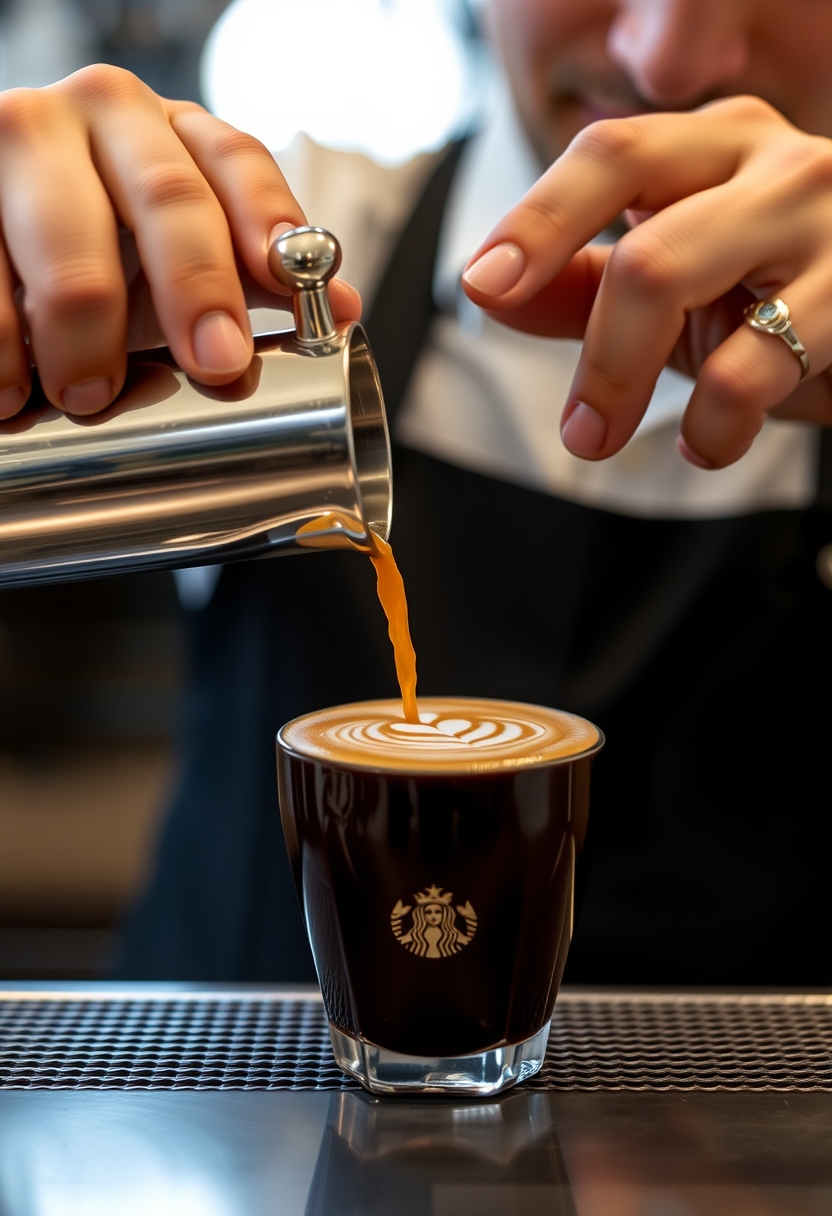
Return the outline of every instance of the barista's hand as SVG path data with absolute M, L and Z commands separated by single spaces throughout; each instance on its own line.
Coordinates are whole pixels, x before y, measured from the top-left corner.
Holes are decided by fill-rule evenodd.
M 768 414 L 832 425 L 832 142 L 799 131 L 763 101 L 741 97 L 716 103 L 689 114 L 658 114 L 596 123 L 586 129 L 519 204 L 499 224 L 469 264 L 463 281 L 470 297 L 502 322 L 536 334 L 584 338 L 583 352 L 561 424 L 564 441 L 575 454 L 591 459 L 605 459 L 625 446 L 646 409 L 662 366 L 668 364 L 698 379 L 682 423 L 681 451 L 695 463 L 720 468 L 737 460 L 750 446 Z M 753 297 L 783 296 L 811 363 L 810 377 L 799 385 L 800 363 L 780 338 L 753 331 L 743 323 L 743 308 Z M 628 208 L 636 226 L 613 247 L 586 244 Z
M 98 64 L 47 88 L 0 93 L 0 418 L 11 416 L 23 406 L 31 388 L 30 363 L 35 361 L 46 394 L 55 405 L 78 415 L 105 409 L 124 383 L 127 351 L 166 341 L 186 373 L 206 384 L 228 383 L 244 371 L 254 352 L 245 303 L 276 305 L 275 294 L 287 295 L 267 269 L 267 251 L 276 226 L 304 224 L 304 216 L 270 154 L 258 141 L 231 128 L 192 103 L 164 101 L 130 73 Z M 358 294 L 341 282 L 331 286 L 336 319 L 355 319 L 360 313 Z

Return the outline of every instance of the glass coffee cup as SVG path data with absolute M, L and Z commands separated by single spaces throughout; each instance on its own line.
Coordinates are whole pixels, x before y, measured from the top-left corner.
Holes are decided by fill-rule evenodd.
M 601 732 L 585 719 L 543 707 L 480 699 L 420 697 L 420 724 L 402 721 L 400 700 L 358 703 L 306 715 L 282 727 L 277 739 L 279 797 L 284 833 L 326 1007 L 335 1058 L 342 1069 L 374 1093 L 425 1092 L 489 1096 L 537 1072 L 544 1058 L 551 1016 L 572 931 L 575 858 L 586 832 L 591 760 L 604 744 Z

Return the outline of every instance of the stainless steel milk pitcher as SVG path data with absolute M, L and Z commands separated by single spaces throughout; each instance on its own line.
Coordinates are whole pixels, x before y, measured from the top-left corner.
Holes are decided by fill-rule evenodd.
M 268 252 L 271 271 L 292 290 L 297 330 L 257 339 L 255 358 L 245 375 L 229 386 L 209 388 L 187 378 L 164 347 L 130 356 L 126 388 L 100 416 L 71 419 L 35 393 L 22 414 L 0 425 L 0 585 L 55 581 L 125 570 L 197 565 L 299 550 L 298 528 L 329 512 L 350 518 L 316 534 L 316 545 L 344 545 L 346 532 L 360 544 L 370 527 L 387 538 L 391 516 L 390 450 L 381 390 L 372 353 L 360 325 L 334 326 L 325 287 L 341 261 L 336 239 L 320 228 L 299 228 L 285 233 Z

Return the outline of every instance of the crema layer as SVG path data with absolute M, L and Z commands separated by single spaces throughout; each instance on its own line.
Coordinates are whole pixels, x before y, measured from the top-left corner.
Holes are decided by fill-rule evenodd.
M 301 716 L 283 727 L 277 736 L 282 745 L 299 755 L 326 762 L 376 770 L 410 772 L 479 772 L 531 766 L 562 760 L 596 749 L 602 740 L 599 730 L 585 719 L 555 709 L 513 702 L 472 698 L 419 698 L 419 723 L 404 721 L 399 700 L 368 701 L 341 706 Z

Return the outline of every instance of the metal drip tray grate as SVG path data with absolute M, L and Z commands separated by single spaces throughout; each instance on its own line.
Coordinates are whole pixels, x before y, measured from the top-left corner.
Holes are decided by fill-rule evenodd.
M 136 995 L 54 991 L 41 993 L 0 993 L 0 1087 L 14 1089 L 254 1089 L 322 1090 L 356 1087 L 334 1065 L 321 1001 L 305 994 L 210 992 L 175 995 Z M 561 1090 L 832 1090 L 832 996 L 596 994 L 565 992 L 558 1001 L 545 1065 L 528 1087 Z

